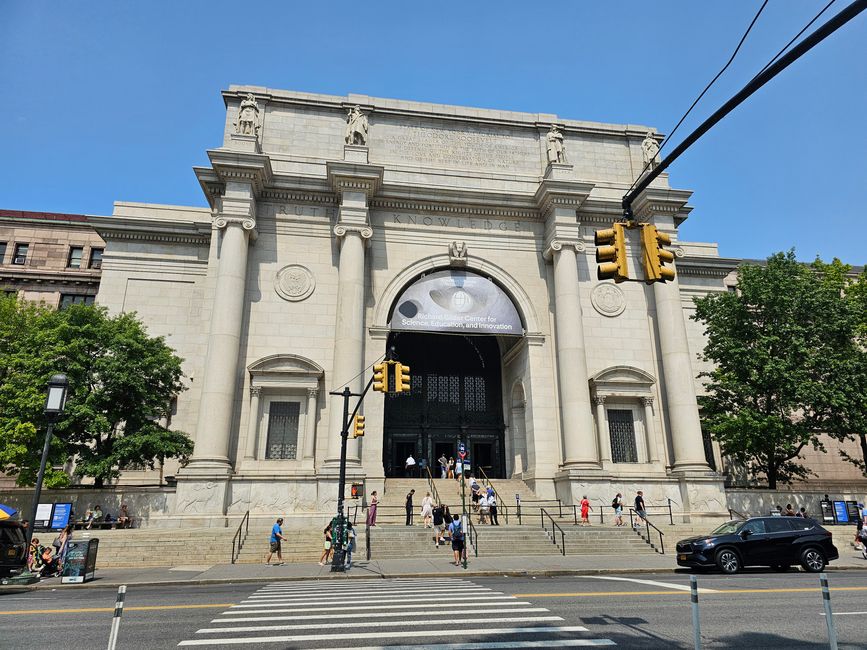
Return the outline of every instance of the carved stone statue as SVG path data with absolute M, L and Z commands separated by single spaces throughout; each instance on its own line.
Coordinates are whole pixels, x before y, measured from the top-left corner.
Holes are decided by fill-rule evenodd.
M 547 152 L 548 163 L 566 163 L 566 157 L 563 136 L 556 125 L 553 125 L 547 134 L 546 138 Z
M 259 108 L 257 102 L 252 94 L 247 94 L 246 98 L 241 102 L 238 116 L 238 120 L 235 124 L 236 128 L 236 133 L 242 135 L 258 135 L 259 126 Z
M 465 241 L 452 241 L 449 246 L 449 256 L 452 264 L 465 264 L 467 260 L 467 246 Z
M 345 143 L 351 145 L 356 145 L 367 146 L 368 142 L 369 125 L 367 117 L 361 111 L 360 106 L 356 106 L 348 113 L 345 139 Z
M 645 167 L 648 171 L 654 169 L 659 163 L 658 156 L 660 148 L 653 136 L 652 132 L 647 132 L 645 137 L 641 144 L 643 156 L 643 162 Z

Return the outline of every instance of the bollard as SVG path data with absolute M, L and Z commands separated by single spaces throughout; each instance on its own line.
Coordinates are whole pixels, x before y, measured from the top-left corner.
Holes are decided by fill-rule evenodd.
M 824 610 L 828 632 L 829 642 L 829 646 L 831 650 L 838 650 L 836 630 L 831 607 L 827 574 L 821 573 L 820 578 Z
M 108 645 L 108 650 L 115 650 L 117 641 L 120 623 L 123 610 L 126 590 L 126 585 L 121 585 L 118 589 L 117 598 L 113 617 Z
M 690 581 L 691 599 L 692 617 L 694 632 L 694 644 L 695 650 L 700 650 L 701 646 L 700 625 L 698 602 L 698 593 L 696 576 L 690 575 Z

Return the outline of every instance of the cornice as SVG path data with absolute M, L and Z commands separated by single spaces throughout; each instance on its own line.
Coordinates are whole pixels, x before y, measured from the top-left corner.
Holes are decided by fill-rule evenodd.
M 340 197 L 344 191 L 364 193 L 368 201 L 376 195 L 382 185 L 384 170 L 382 166 L 358 163 L 353 163 L 341 161 L 328 161 L 326 165 L 328 182 L 335 194 Z
M 29 282 L 41 284 L 81 285 L 99 287 L 102 272 L 94 271 L 89 274 L 64 271 L 37 270 L 23 271 L 4 267 L 0 267 L 0 282 Z
M 526 209 L 504 206 L 477 204 L 460 201 L 450 203 L 439 201 L 426 201 L 407 199 L 377 197 L 371 201 L 371 207 L 382 210 L 394 210 L 435 214 L 450 214 L 497 218 L 513 218 L 525 220 L 537 220 L 539 216 L 537 210 L 530 208 Z
M 270 159 L 267 155 L 217 149 L 207 151 L 215 175 L 222 184 L 229 182 L 246 182 L 252 186 L 254 193 L 258 196 L 266 187 L 272 183 L 273 175 Z
M 534 196 L 535 205 L 543 218 L 547 218 L 548 212 L 557 207 L 568 207 L 578 210 L 593 190 L 593 183 L 550 179 L 546 178 L 542 180 Z
M 262 191 L 260 199 L 264 201 L 278 202 L 314 204 L 328 206 L 335 206 L 338 202 L 333 194 L 307 191 L 283 190 L 279 189 L 269 188 Z
M 633 203 L 632 208 L 633 213 L 639 221 L 651 221 L 655 215 L 671 215 L 674 219 L 676 226 L 685 220 L 692 208 L 686 204 L 693 192 L 687 190 L 667 189 L 650 187 L 643 191 Z
M 685 256 L 677 260 L 676 265 L 677 273 L 683 276 L 690 277 L 700 277 L 723 278 L 727 277 L 731 271 L 736 270 L 741 262 L 741 260 L 726 258 L 713 258 L 691 257 Z
M 123 217 L 113 217 L 91 217 L 90 220 L 93 227 L 104 240 L 115 240 L 165 242 L 200 245 L 209 243 L 211 234 L 212 224 L 210 220 L 206 222 L 170 221 L 151 219 Z

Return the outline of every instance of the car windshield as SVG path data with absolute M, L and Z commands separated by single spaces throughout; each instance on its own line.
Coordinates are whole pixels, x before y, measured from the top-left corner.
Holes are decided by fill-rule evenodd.
M 745 522 L 741 521 L 733 521 L 735 520 L 724 523 L 710 533 L 712 535 L 720 535 L 731 534 L 735 533 L 740 526 Z

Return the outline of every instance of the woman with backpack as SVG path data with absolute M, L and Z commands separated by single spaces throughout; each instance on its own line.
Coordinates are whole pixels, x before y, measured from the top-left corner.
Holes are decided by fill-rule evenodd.
M 624 525 L 622 515 L 623 504 L 622 497 L 621 493 L 618 492 L 614 498 L 612 502 L 612 506 L 615 512 L 615 525 L 619 527 Z

